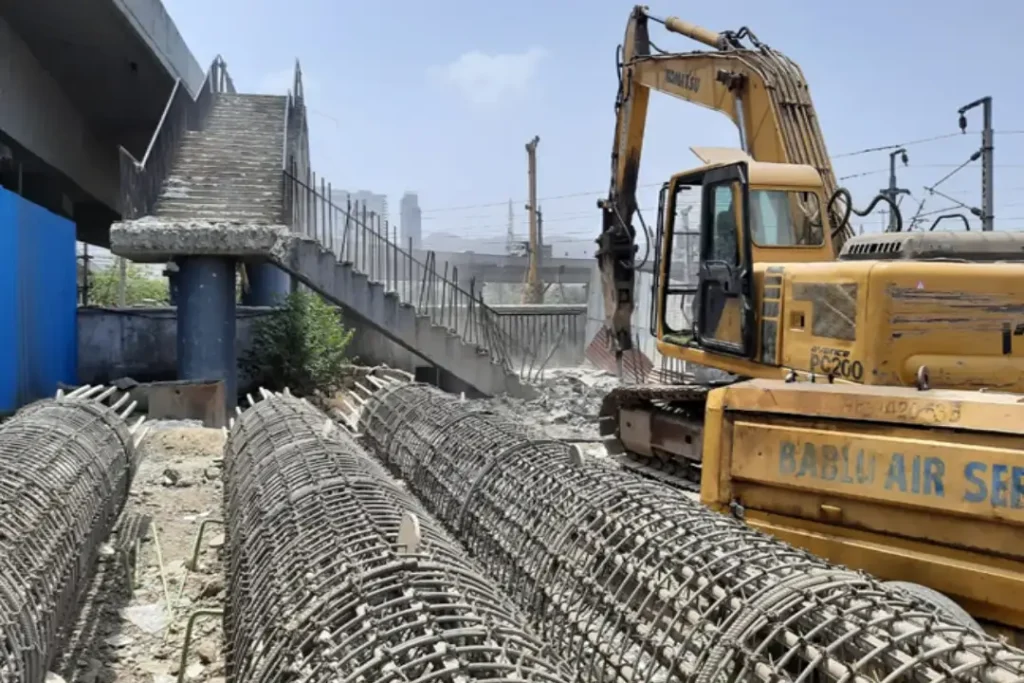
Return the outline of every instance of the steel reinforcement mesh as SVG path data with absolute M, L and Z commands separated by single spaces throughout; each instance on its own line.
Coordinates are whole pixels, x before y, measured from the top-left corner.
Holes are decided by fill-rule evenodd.
M 379 455 L 530 616 L 537 632 L 587 679 L 625 682 L 682 680 L 709 683 L 724 681 L 834 681 L 863 683 L 898 680 L 1007 682 L 1024 680 L 1024 653 L 942 617 L 930 606 L 865 574 L 840 568 L 708 509 L 673 489 L 620 470 L 598 459 L 581 457 L 571 445 L 548 440 L 511 419 L 481 410 L 426 385 L 409 384 L 378 390 L 363 408 L 360 428 Z
M 127 397 L 109 407 L 105 402 L 115 390 L 86 386 L 71 394 L 30 404 L 0 426 L 0 682 L 42 683 L 68 637 L 88 581 L 93 574 L 100 545 L 108 537 L 128 495 L 134 460 L 133 430 L 124 423 L 135 404 L 122 409 Z
M 224 620 L 228 679 L 242 683 L 298 681 L 313 682 L 513 681 L 566 682 L 574 678 L 541 641 L 527 632 L 513 603 L 469 560 L 467 554 L 377 462 L 322 413 L 304 401 L 288 396 L 267 394 L 234 420 L 225 449 L 225 507 L 228 555 L 228 586 Z

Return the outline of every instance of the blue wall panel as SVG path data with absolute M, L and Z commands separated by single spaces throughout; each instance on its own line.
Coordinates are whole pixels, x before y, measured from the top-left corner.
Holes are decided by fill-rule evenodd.
M 0 413 L 12 411 L 27 403 L 54 393 L 58 382 L 75 383 L 77 374 L 77 270 L 74 223 L 0 188 Z

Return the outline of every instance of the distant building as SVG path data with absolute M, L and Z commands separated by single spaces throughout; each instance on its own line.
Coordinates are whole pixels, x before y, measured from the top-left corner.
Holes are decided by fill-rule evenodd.
M 367 190 L 352 192 L 338 189 L 331 192 L 331 202 L 339 208 L 344 209 L 350 200 L 355 208 L 361 214 L 363 205 L 365 206 L 367 214 L 372 213 L 379 217 L 382 222 L 389 220 L 388 205 L 388 200 L 386 195 L 374 193 Z
M 418 204 L 418 195 L 412 192 L 406 192 L 403 196 L 400 203 L 400 223 L 403 245 L 407 245 L 411 238 L 414 249 L 422 246 L 422 219 L 421 210 Z

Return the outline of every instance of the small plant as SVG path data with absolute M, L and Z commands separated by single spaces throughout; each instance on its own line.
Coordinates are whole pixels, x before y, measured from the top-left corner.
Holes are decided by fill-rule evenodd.
M 262 386 L 270 390 L 281 391 L 287 387 L 295 394 L 317 400 L 331 397 L 343 384 L 348 361 L 346 351 L 355 331 L 346 329 L 342 324 L 340 312 L 315 293 L 297 290 L 288 296 L 282 308 L 256 321 L 252 346 L 240 360 L 241 369 Z
M 126 265 L 125 282 L 125 305 L 129 306 L 145 303 L 153 305 L 166 305 L 169 300 L 168 285 L 166 278 L 151 277 L 138 264 L 130 263 Z M 89 289 L 88 296 L 90 305 L 114 307 L 118 305 L 120 276 L 120 270 L 117 265 L 93 271 L 89 274 Z

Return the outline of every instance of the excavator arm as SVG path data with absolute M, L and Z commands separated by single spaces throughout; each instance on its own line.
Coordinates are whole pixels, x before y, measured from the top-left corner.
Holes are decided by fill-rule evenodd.
M 746 27 L 735 32 L 714 32 L 673 17 L 661 19 L 649 14 L 645 6 L 636 6 L 632 11 L 621 50 L 611 180 L 608 198 L 599 203 L 603 211 L 603 222 L 597 255 L 602 274 L 606 316 L 619 352 L 631 348 L 630 321 L 632 316 L 636 245 L 633 217 L 637 206 L 636 192 L 650 91 L 654 90 L 724 113 L 737 125 L 742 149 L 756 161 L 810 165 L 819 171 L 826 197 L 832 197 L 838 188 L 805 79 L 797 64 L 760 42 Z M 714 50 L 671 54 L 659 50 L 649 39 L 649 22 L 662 23 L 666 29 L 698 41 Z M 846 220 L 836 218 L 837 211 L 832 211 L 833 245 L 837 253 L 851 233 Z

